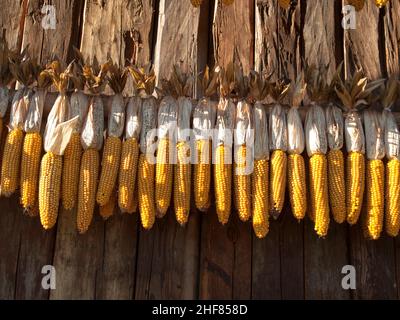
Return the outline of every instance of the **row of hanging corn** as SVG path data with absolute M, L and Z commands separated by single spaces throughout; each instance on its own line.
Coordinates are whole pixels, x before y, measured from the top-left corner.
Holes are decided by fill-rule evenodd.
M 102 218 L 109 218 L 117 202 L 121 211 L 130 213 L 139 211 L 143 227 L 150 230 L 156 219 L 165 215 L 172 201 L 177 221 L 183 226 L 188 220 L 192 187 L 195 206 L 205 212 L 211 205 L 211 178 L 214 174 L 216 211 L 220 222 L 226 224 L 231 213 L 231 190 L 238 215 L 242 221 L 252 220 L 256 236 L 263 237 L 268 233 L 270 216 L 278 218 L 284 206 L 286 182 L 293 214 L 300 221 L 308 211 L 318 235 L 324 237 L 328 232 L 331 212 L 335 222 L 357 223 L 366 194 L 366 209 L 362 218 L 366 237 L 376 239 L 381 235 L 385 213 L 386 232 L 393 237 L 398 234 L 400 222 L 400 145 L 398 128 L 390 109 L 397 99 L 399 84 L 395 78 L 370 82 L 358 71 L 344 81 L 340 78 L 340 69 L 328 85 L 324 71 L 311 66 L 291 84 L 280 80 L 273 82 L 253 71 L 246 77 L 240 67 L 229 64 L 226 69 L 218 68 L 211 72 L 207 68 L 198 84 L 205 97 L 196 102 L 191 99 L 196 80 L 175 67 L 169 80 L 161 79 L 162 89 L 155 88 L 156 77 L 152 68 L 120 68 L 110 62 L 98 67 L 84 65 L 82 55 L 64 70 L 57 60 L 42 68 L 23 53 L 11 52 L 2 38 L 0 49 L 0 121 L 2 125 L 9 104 L 10 92 L 7 87 L 14 78 L 21 84 L 12 98 L 9 123 L 1 159 L 1 194 L 8 197 L 20 189 L 21 203 L 26 213 L 33 216 L 39 214 L 43 227 L 48 230 L 56 224 L 60 200 L 65 209 L 77 208 L 77 228 L 80 233 L 86 232 L 92 222 L 96 201 Z M 52 84 L 60 92 L 49 113 L 42 140 L 41 125 L 46 93 Z M 113 91 L 104 144 L 104 105 L 100 94 L 108 83 Z M 155 139 L 147 133 L 158 127 L 157 163 L 149 161 L 147 154 Z M 122 93 L 129 74 L 131 74 L 137 95 L 124 99 Z M 309 105 L 304 128 L 299 111 L 299 105 Z M 194 149 L 184 132 L 189 127 L 194 129 Z M 306 147 L 309 158 L 309 174 L 307 180 L 303 153 Z M 178 128 L 176 140 L 169 135 L 175 122 Z M 254 158 L 253 171 L 247 171 L 249 155 Z M 217 141 L 211 141 L 209 131 L 217 129 Z M 346 167 L 342 150 L 345 139 L 347 152 Z M 189 159 L 192 153 L 196 158 L 192 169 Z M 220 96 L 218 103 L 211 99 L 217 92 Z M 248 144 L 252 129 L 255 143 Z M 382 160 L 387 156 L 386 173 Z M 233 141 L 227 136 L 234 130 Z M 216 158 L 211 161 L 212 149 Z M 159 100 L 153 96 L 156 90 Z M 287 100 L 291 107 L 284 105 Z

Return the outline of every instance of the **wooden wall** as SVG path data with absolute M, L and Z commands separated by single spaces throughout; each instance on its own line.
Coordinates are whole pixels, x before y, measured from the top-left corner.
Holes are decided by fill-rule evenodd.
M 183 229 L 176 223 L 172 211 L 150 231 L 141 230 L 138 216 L 123 215 L 118 212 L 105 223 L 97 215 L 88 233 L 81 237 L 75 230 L 75 211 L 61 210 L 57 226 L 49 232 L 42 231 L 38 220 L 24 216 L 16 196 L 0 199 L 0 299 L 105 299 L 214 299 L 355 299 L 378 298 L 396 299 L 400 297 L 400 241 L 384 236 L 376 242 L 364 241 L 360 228 L 332 223 L 327 239 L 318 239 L 309 220 L 298 224 L 292 216 L 287 202 L 281 219 L 271 222 L 271 231 L 265 240 L 258 240 L 252 233 L 250 223 L 241 223 L 233 211 L 229 225 L 222 227 L 217 221 L 215 210 L 202 214 L 193 209 L 187 226 Z M 306 0 L 290 13 L 280 9 L 276 0 L 236 0 L 233 6 L 227 7 L 214 0 L 205 0 L 200 10 L 192 8 L 188 0 L 55 0 L 44 3 L 55 5 L 57 17 L 56 30 L 44 30 L 41 25 L 43 0 L 4 0 L 0 17 L 0 28 L 7 28 L 7 38 L 15 49 L 30 44 L 29 52 L 43 62 L 55 55 L 66 60 L 72 60 L 72 46 L 79 47 L 87 59 L 103 61 L 108 57 L 123 64 L 127 60 L 142 65 L 153 60 L 158 75 L 167 76 L 173 62 L 181 64 L 185 69 L 197 73 L 207 64 L 225 64 L 232 60 L 241 62 L 245 70 L 255 69 L 293 78 L 301 71 L 303 61 L 325 65 L 332 72 L 344 58 L 347 71 L 361 65 L 371 78 L 399 72 L 400 6 L 399 1 L 392 1 L 387 10 L 378 10 L 371 0 L 357 16 L 357 30 L 346 31 L 341 28 L 341 0 Z M 341 288 L 342 267 L 348 264 L 354 265 L 357 272 L 357 290 L 346 291 Z M 53 265 L 56 269 L 56 289 L 48 291 L 41 288 L 42 265 Z M 129 83 L 127 93 L 133 89 Z

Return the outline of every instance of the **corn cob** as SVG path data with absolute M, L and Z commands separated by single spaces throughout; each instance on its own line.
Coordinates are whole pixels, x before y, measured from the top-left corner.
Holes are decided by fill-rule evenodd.
M 209 208 L 210 202 L 209 196 L 210 190 L 211 167 L 210 160 L 211 149 L 211 144 L 210 140 L 196 140 L 197 156 L 197 161 L 194 165 L 194 192 L 195 204 L 197 208 L 201 211 L 205 211 Z
M 315 226 L 314 228 L 317 234 L 321 237 L 326 236 L 328 231 L 329 225 L 329 213 L 328 190 L 327 167 L 327 162 L 325 154 L 313 154 L 310 159 L 310 191 L 311 207 L 312 215 L 315 220 Z
M 177 153 L 177 162 L 175 166 L 175 170 L 174 174 L 175 178 L 174 197 L 175 216 L 179 224 L 183 226 L 187 223 L 189 215 L 190 209 L 190 196 L 191 174 L 191 169 L 189 161 L 188 163 L 188 158 L 190 155 L 190 148 L 188 142 L 179 142 L 176 147 Z
M 8 197 L 14 193 L 18 187 L 19 177 L 20 162 L 21 156 L 24 137 L 24 134 L 22 130 L 17 128 L 10 131 L 7 136 L 4 148 L 3 155 L 1 174 L 1 190 L 2 194 Z
M 360 152 L 350 152 L 347 157 L 347 171 L 346 194 L 346 200 L 347 222 L 353 226 L 358 220 L 361 211 L 363 199 L 365 178 L 365 156 Z
M 252 176 L 252 202 L 253 212 L 252 219 L 253 229 L 255 233 L 258 238 L 264 238 L 267 234 L 269 230 L 269 226 L 268 189 L 268 160 L 263 159 L 261 160 L 255 160 L 254 165 L 254 170 Z
M 100 206 L 99 209 L 99 213 L 101 217 L 105 220 L 106 220 L 113 215 L 115 207 L 116 200 L 116 196 L 115 192 L 111 192 L 113 193 L 110 196 L 109 200 L 104 206 Z
M 136 181 L 136 177 L 139 154 L 139 147 L 137 139 L 133 138 L 129 138 L 123 142 L 122 147 L 120 167 L 119 178 L 119 182 L 118 201 L 120 209 L 129 213 L 133 212 L 131 208 L 134 198 L 138 199 L 134 194 L 135 187 Z
M 195 7 L 200 7 L 203 1 L 204 0 L 190 0 L 191 4 Z
M 37 197 L 38 181 L 40 165 L 42 145 L 42 138 L 39 132 L 31 132 L 26 134 L 24 139 L 22 156 L 21 163 L 21 177 L 20 181 L 21 189 L 21 201 L 22 207 L 28 210 L 28 213 L 34 206 L 37 201 Z
M 386 226 L 386 231 L 389 236 L 395 237 L 398 235 L 400 226 L 400 160 L 394 158 L 388 161 L 386 171 L 387 172 L 386 177 L 386 214 L 385 218 Z
M 278 0 L 278 4 L 284 9 L 286 10 L 292 7 L 292 8 L 296 6 L 297 4 L 297 0 Z
M 292 210 L 294 217 L 298 220 L 303 219 L 307 210 L 307 200 L 306 202 L 307 194 L 306 185 L 305 166 L 303 156 L 300 154 L 290 154 L 288 158 L 288 186 L 291 205 Z
M 142 226 L 146 229 L 150 229 L 153 225 L 155 221 L 155 204 L 154 189 L 155 169 L 155 165 L 149 162 L 146 158 L 146 154 L 140 154 L 139 158 L 138 177 L 138 187 L 139 207 L 141 219 Z
M 78 132 L 74 132 L 65 150 L 63 161 L 62 185 L 61 190 L 62 194 L 61 195 L 63 207 L 67 210 L 71 210 L 75 205 L 78 191 L 80 162 L 82 153 L 82 148 L 80 139 L 80 135 Z
M 136 188 L 132 201 L 128 207 L 127 212 L 128 213 L 130 214 L 138 212 L 137 211 L 138 203 L 138 199 L 137 190 Z
M 285 152 L 279 149 L 273 151 L 270 162 L 271 164 L 270 171 L 270 198 L 271 212 L 274 217 L 279 215 L 283 208 L 285 196 L 286 179 L 287 163 L 287 156 Z
M 328 157 L 329 187 L 329 193 L 330 203 L 334 220 L 339 224 L 344 222 L 346 218 L 345 188 L 344 165 L 344 161 L 343 154 L 341 150 L 335 150 L 331 149 L 328 154 L 327 159 Z
M 239 215 L 240 221 L 247 221 L 251 216 L 251 177 L 249 174 L 245 174 L 246 164 L 246 145 L 240 145 L 237 154 L 237 158 L 235 162 L 234 185 L 234 190 L 235 202 Z
M 156 183 L 155 188 L 155 192 L 157 212 L 157 217 L 162 218 L 166 213 L 170 204 L 172 188 L 173 171 L 173 167 L 170 161 L 170 142 L 169 138 L 162 138 L 159 143 L 157 151 L 156 176 L 155 181 Z
M 223 145 L 219 145 L 216 149 L 216 159 L 214 175 L 215 190 L 216 194 L 215 196 L 216 200 L 216 209 L 218 217 L 219 222 L 223 224 L 227 223 L 229 219 L 231 208 L 231 185 L 232 173 L 231 169 L 232 165 L 225 163 L 225 153 L 229 151 L 225 149 L 229 148 Z
M 375 3 L 378 8 L 382 8 L 382 7 L 386 6 L 389 1 L 390 0 L 375 0 Z
M 82 156 L 80 170 L 79 187 L 78 196 L 77 219 L 77 228 L 79 233 L 81 234 L 85 233 L 88 229 L 92 221 L 95 204 L 96 198 L 95 200 L 97 182 L 98 176 L 100 158 L 98 150 L 93 148 L 89 148 L 84 151 Z
M 57 220 L 59 201 L 62 170 L 62 156 L 48 151 L 43 157 L 41 161 L 39 185 L 39 210 L 41 223 L 44 229 L 51 229 L 55 224 Z
M 365 0 L 348 0 L 348 4 L 354 7 L 356 11 L 358 11 L 362 10 L 365 4 Z

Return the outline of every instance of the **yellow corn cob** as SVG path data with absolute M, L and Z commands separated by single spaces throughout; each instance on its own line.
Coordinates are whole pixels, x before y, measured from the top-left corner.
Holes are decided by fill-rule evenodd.
M 19 179 L 19 172 L 22 149 L 24 137 L 24 132 L 20 129 L 13 129 L 8 133 L 4 147 L 2 163 L 1 174 L 1 190 L 2 194 L 8 197 L 14 193 L 18 187 Z
M 269 230 L 269 211 L 268 204 L 269 200 L 268 187 L 269 184 L 268 179 L 268 160 L 264 159 L 262 160 L 255 160 L 254 165 L 254 170 L 252 176 L 252 206 L 253 210 L 252 219 L 253 229 L 255 233 L 258 238 L 262 238 L 266 236 Z
M 1 141 L 3 137 L 2 136 L 4 127 L 3 124 L 4 121 L 3 118 L 0 117 L 0 141 Z
M 137 211 L 138 203 L 138 199 L 137 190 L 136 190 L 131 203 L 130 204 L 127 209 L 127 213 L 132 214 L 132 213 L 136 213 Z
M 118 174 L 120 159 L 122 143 L 121 139 L 117 137 L 112 136 L 108 136 L 106 140 L 105 140 L 103 153 L 101 173 L 96 198 L 97 202 L 100 206 L 104 206 L 108 201 L 115 186 Z
M 189 215 L 190 209 L 190 197 L 191 175 L 191 168 L 190 163 L 187 159 L 190 155 L 190 148 L 188 143 L 184 142 L 179 142 L 177 145 L 177 164 L 173 167 L 175 167 L 174 177 L 175 175 L 174 200 L 174 205 L 176 218 L 179 224 L 183 226 L 187 223 Z
M 148 162 L 145 154 L 140 154 L 139 158 L 138 177 L 138 200 L 139 208 L 141 219 L 142 226 L 146 229 L 150 229 L 153 225 L 155 220 L 155 199 L 154 195 L 155 165 Z
M 286 178 L 287 164 L 287 156 L 285 152 L 281 150 L 274 150 L 271 157 L 270 171 L 270 197 L 271 213 L 274 218 L 277 218 L 281 212 L 283 208 L 285 197 Z
M 386 6 L 389 1 L 390 0 L 375 0 L 375 3 L 378 8 L 382 8 L 382 7 Z
M 339 224 L 344 222 L 346 218 L 345 186 L 344 167 L 344 161 L 343 154 L 341 150 L 330 150 L 328 154 L 328 165 L 329 179 L 328 177 L 329 185 L 329 191 L 330 203 L 334 220 Z
M 231 183 L 232 177 L 231 164 L 226 164 L 224 159 L 227 147 L 223 145 L 219 145 L 216 149 L 216 160 L 214 173 L 215 175 L 214 179 L 215 187 L 216 208 L 218 219 L 220 223 L 225 224 L 228 222 L 231 209 Z
M 386 212 L 385 217 L 386 227 L 386 231 L 389 236 L 395 237 L 398 235 L 400 226 L 400 161 L 396 159 L 392 159 L 387 162 L 386 177 Z
M 42 140 L 40 133 L 36 132 L 26 133 L 24 140 L 22 156 L 21 163 L 21 177 L 20 181 L 21 191 L 21 203 L 22 207 L 29 211 L 34 207 L 37 200 L 38 179 L 39 175 L 40 163 Z
M 113 193 L 110 195 L 109 201 L 105 204 L 107 205 L 101 206 L 99 208 L 99 213 L 101 217 L 105 220 L 106 220 L 113 215 L 115 207 L 116 199 L 116 197 L 115 192 L 111 192 Z
M 39 210 L 41 223 L 45 230 L 53 227 L 57 221 L 60 192 L 62 169 L 62 156 L 55 154 L 51 152 L 47 152 L 43 157 L 41 161 L 39 185 Z
M 328 231 L 330 219 L 329 214 L 328 188 L 327 165 L 327 160 L 325 154 L 314 154 L 310 159 L 310 195 L 312 216 L 315 218 L 315 225 L 314 229 L 319 236 L 322 237 L 326 236 Z
M 200 7 L 203 1 L 204 0 L 190 0 L 191 4 L 195 7 Z
M 364 224 L 364 236 L 370 239 L 377 240 L 380 236 L 382 230 L 384 214 L 384 165 L 382 160 L 371 160 L 367 162 L 367 187 L 366 191 L 367 201 L 367 210 L 365 219 Z
M 82 234 L 87 231 L 91 223 L 93 216 L 95 204 L 95 200 L 96 190 L 98 175 L 100 158 L 98 150 L 90 148 L 83 152 L 81 162 L 79 182 L 78 196 L 77 217 L 77 226 L 78 232 Z
M 354 6 L 354 7 L 356 11 L 360 11 L 362 8 L 363 10 L 363 8 L 365 4 L 365 0 L 348 0 L 348 4 Z
M 166 213 L 170 204 L 172 190 L 173 168 L 172 164 L 170 162 L 170 153 L 169 155 L 170 142 L 169 138 L 164 138 L 160 140 L 157 150 L 156 176 L 155 195 L 156 199 L 157 217 L 159 218 L 163 217 Z
M 197 161 L 194 166 L 194 192 L 195 204 L 197 208 L 201 211 L 205 211 L 209 208 L 210 204 L 209 194 L 210 192 L 211 160 L 210 153 L 211 155 L 211 144 L 209 140 L 196 140 L 197 156 Z
M 135 138 L 131 138 L 124 141 L 122 147 L 120 167 L 119 178 L 119 184 L 118 201 L 120 209 L 129 213 L 134 212 L 131 209 L 134 198 L 136 200 L 138 195 L 134 196 L 135 185 L 139 153 L 139 144 Z
M 365 159 L 363 154 L 359 152 L 350 152 L 347 157 L 347 166 L 346 197 L 346 202 L 347 222 L 352 225 L 357 223 L 361 210 L 362 206 L 365 183 Z
M 73 133 L 67 146 L 64 153 L 63 162 L 63 169 L 61 193 L 62 202 L 64 208 L 68 210 L 72 209 L 75 205 L 78 191 L 80 163 L 82 152 L 80 137 L 79 133 Z
M 243 174 L 246 167 L 246 146 L 240 145 L 238 151 L 237 158 L 235 162 L 234 183 L 234 192 L 236 208 L 237 208 L 240 220 L 243 221 L 247 221 L 251 216 L 251 178 L 250 174 Z
M 303 219 L 307 210 L 307 194 L 306 185 L 305 166 L 303 157 L 299 154 L 290 154 L 288 158 L 288 183 L 289 193 L 292 211 L 293 214 L 296 219 L 299 220 Z

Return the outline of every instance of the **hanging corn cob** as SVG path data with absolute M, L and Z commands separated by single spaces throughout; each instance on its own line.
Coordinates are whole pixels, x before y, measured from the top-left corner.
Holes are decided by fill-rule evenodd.
M 375 3 L 378 8 L 382 8 L 388 4 L 389 2 L 389 0 L 375 0 Z
M 305 140 L 303 126 L 298 109 L 303 99 L 306 92 L 306 86 L 303 75 L 298 77 L 296 82 L 292 88 L 292 105 L 287 115 L 288 150 L 288 188 L 292 212 L 295 218 L 299 221 L 304 218 L 307 208 L 307 200 L 306 179 L 305 166 L 302 154 L 305 147 Z
M 101 217 L 105 220 L 106 220 L 112 216 L 113 215 L 116 203 L 116 193 L 114 189 L 110 196 L 108 202 L 103 206 L 99 206 L 99 213 Z
M 376 83 L 372 82 L 368 84 L 367 79 L 362 77 L 362 70 L 356 70 L 354 74 L 344 81 L 338 76 L 335 83 L 335 90 L 342 103 L 342 108 L 346 111 L 344 124 L 346 148 L 348 153 L 347 158 L 346 179 L 346 210 L 347 222 L 353 226 L 357 222 L 361 211 L 365 184 L 365 137 L 359 112 L 369 94 L 377 87 Z
M 297 5 L 298 1 L 296 0 L 278 0 L 278 4 L 281 5 L 279 6 L 286 10 L 290 8 L 295 8 Z
M 39 73 L 37 81 L 37 87 L 29 104 L 27 115 L 25 120 L 24 129 L 26 133 L 23 144 L 22 153 L 21 165 L 20 188 L 21 198 L 20 202 L 26 213 L 31 216 L 39 212 L 32 209 L 37 208 L 37 204 L 38 181 L 42 148 L 42 137 L 40 131 L 41 126 L 43 109 L 48 87 L 51 83 L 51 78 L 48 70 L 44 70 Z
M 195 7 L 197 8 L 200 7 L 203 2 L 203 0 L 190 0 L 191 4 Z
M 58 89 L 59 94 L 48 116 L 44 136 L 44 148 L 46 153 L 41 160 L 40 168 L 39 189 L 39 210 L 41 223 L 44 229 L 51 229 L 57 221 L 61 182 L 62 170 L 62 156 L 69 141 L 75 126 L 77 125 L 78 119 L 76 118 L 66 121 L 69 110 L 69 101 L 66 92 L 70 72 L 73 65 L 69 65 L 65 71 L 61 72 L 60 62 L 56 61 L 49 66 L 49 73 L 52 78 L 54 86 Z
M 119 207 L 122 212 L 132 213 L 135 211 L 134 206 L 134 200 L 138 197 L 135 192 L 137 168 L 138 167 L 139 149 L 139 136 L 141 128 L 141 116 L 142 98 L 135 96 L 137 97 L 130 97 L 126 110 L 125 140 L 123 141 L 122 146 L 121 158 L 119 175 L 118 200 Z
M 309 167 L 310 199 L 310 215 L 315 224 L 314 229 L 319 237 L 324 237 L 327 235 L 330 221 L 329 211 L 328 188 L 328 171 L 326 155 L 327 151 L 326 123 L 325 114 L 320 104 L 325 102 L 325 85 L 323 77 L 324 73 L 319 69 L 314 66 L 309 66 L 306 70 L 307 89 L 308 97 L 312 99 L 306 116 L 305 127 L 307 152 L 310 158 Z
M 269 126 L 270 148 L 272 152 L 270 160 L 270 184 L 269 188 L 270 194 L 270 210 L 271 214 L 274 219 L 278 218 L 283 208 L 285 197 L 287 170 L 287 131 L 286 116 L 284 108 L 281 102 L 288 92 L 290 85 L 281 80 L 279 80 L 274 83 L 269 83 L 269 94 L 274 101 L 274 102 L 270 107 L 272 108 L 269 115 Z
M 196 207 L 201 211 L 206 211 L 210 205 L 211 164 L 212 130 L 215 124 L 216 109 L 216 105 L 210 98 L 216 91 L 218 84 L 218 73 L 213 70 L 211 78 L 208 65 L 205 70 L 201 85 L 204 97 L 200 100 L 194 108 L 193 116 L 194 144 L 194 160 L 193 178 L 194 198 Z
M 169 207 L 171 199 L 173 179 L 173 173 L 174 147 L 175 143 L 173 134 L 177 121 L 178 104 L 176 99 L 173 95 L 170 81 L 162 79 L 163 89 L 162 94 L 160 90 L 159 94 L 164 96 L 161 101 L 158 110 L 158 139 L 157 156 L 155 186 L 155 194 L 157 213 L 157 218 L 162 218 L 166 213 Z
M 174 206 L 176 219 L 181 226 L 185 225 L 188 220 L 190 210 L 191 182 L 191 166 L 190 162 L 191 158 L 190 137 L 190 122 L 192 110 L 192 105 L 191 98 L 193 91 L 194 81 L 194 77 L 183 72 L 176 64 L 171 77 L 171 83 L 178 97 L 177 132 L 176 151 L 176 163 L 174 167 Z
M 83 92 L 85 84 L 85 80 L 82 74 L 82 67 L 83 60 L 80 58 L 80 64 L 74 64 L 71 80 L 73 81 L 75 89 L 70 98 L 70 112 L 68 118 L 69 120 L 78 116 L 78 123 L 64 152 L 61 193 L 62 204 L 65 209 L 70 210 L 75 206 L 78 192 L 80 164 L 82 153 L 82 148 L 80 136 L 84 119 L 87 113 L 88 105 L 89 103 L 87 95 Z
M 347 3 L 355 8 L 356 11 L 358 11 L 362 10 L 365 4 L 365 1 L 367 0 L 348 0 L 348 2 Z
M 142 225 L 144 229 L 150 229 L 153 225 L 155 221 L 155 196 L 154 192 L 155 182 L 155 164 L 156 160 L 152 158 L 152 152 L 151 148 L 154 143 L 154 135 L 150 134 L 156 129 L 157 111 L 157 103 L 155 99 L 152 95 L 155 87 L 155 78 L 154 69 L 149 65 L 145 68 L 138 68 L 130 67 L 129 70 L 133 78 L 134 83 L 142 99 L 142 112 L 141 116 L 142 122 L 142 128 L 140 136 L 140 145 L 141 153 L 139 157 L 138 172 L 138 202 Z
M 250 103 L 244 99 L 247 98 L 248 92 L 248 78 L 244 76 L 242 68 L 237 66 L 235 72 L 235 77 L 237 85 L 237 90 L 240 98 L 236 106 L 236 112 L 234 138 L 234 196 L 236 208 L 241 221 L 246 221 L 250 219 L 251 215 L 251 173 L 253 170 L 253 157 L 252 150 L 253 144 L 251 140 L 255 138 L 252 134 L 252 124 Z
M 36 76 L 38 66 L 28 57 L 23 58 L 25 59 L 10 62 L 10 69 L 14 77 L 21 83 L 21 87 L 18 89 L 13 98 L 10 116 L 9 131 L 6 138 L 3 154 L 1 172 L 1 191 L 2 195 L 9 197 L 15 192 L 19 185 L 20 179 L 20 163 L 24 138 L 24 133 L 23 131 L 24 123 L 29 107 L 29 101 L 31 100 L 33 92 L 30 87 L 34 83 Z
M 96 66 L 91 67 L 85 66 L 83 69 L 83 74 L 86 80 L 86 84 L 93 95 L 90 100 L 88 111 L 82 130 L 81 139 L 83 150 L 80 167 L 80 171 L 78 193 L 77 218 L 77 226 L 78 232 L 82 234 L 87 231 L 91 223 L 93 216 L 96 199 L 96 194 L 97 182 L 99 171 L 100 159 L 99 150 L 101 149 L 103 142 L 104 118 L 104 109 L 103 102 L 99 94 L 102 92 L 105 86 L 105 79 L 110 63 L 105 63 L 99 68 Z
M 220 99 L 217 108 L 216 123 L 217 137 L 217 141 L 212 141 L 217 144 L 215 148 L 214 165 L 214 176 L 216 207 L 219 223 L 226 224 L 229 219 L 231 208 L 231 194 L 232 172 L 232 145 L 233 141 L 232 133 L 235 121 L 235 105 L 230 96 L 232 91 L 235 86 L 234 79 L 234 68 L 231 62 L 226 70 L 221 68 L 219 71 L 220 95 Z
M 383 118 L 384 136 L 387 161 L 386 168 L 386 187 L 385 196 L 386 200 L 385 215 L 385 225 L 386 233 L 390 236 L 395 237 L 398 235 L 400 226 L 400 132 L 395 119 L 391 111 L 392 106 L 393 106 L 399 95 L 398 93 L 400 82 L 393 76 L 387 80 L 385 89 L 382 94 L 382 105 L 384 109 L 382 116 Z
M 364 113 L 364 121 L 366 137 L 367 165 L 367 174 L 366 172 L 367 182 L 366 194 L 367 200 L 367 206 L 366 215 L 363 220 L 364 236 L 367 238 L 375 240 L 379 238 L 383 227 L 384 211 L 384 164 L 382 160 L 385 156 L 384 133 L 381 113 L 379 113 L 375 110 L 366 110 Z
M 116 184 L 119 168 L 122 143 L 121 138 L 124 128 L 125 118 L 125 103 L 122 95 L 127 79 L 127 69 L 122 69 L 112 63 L 109 67 L 110 75 L 108 79 L 108 83 L 113 90 L 115 94 L 112 98 L 110 111 L 108 119 L 108 135 L 104 143 L 104 147 L 102 159 L 102 164 L 99 182 L 96 199 L 99 205 L 103 206 L 108 202 Z
M 269 148 L 268 133 L 268 120 L 265 108 L 261 101 L 263 101 L 267 94 L 268 90 L 268 86 L 265 80 L 257 72 L 250 72 L 250 97 L 255 101 L 253 109 L 254 133 L 255 138 L 254 145 L 254 167 L 251 179 L 252 179 L 252 222 L 254 232 L 258 238 L 262 238 L 266 236 L 269 230 L 269 196 L 268 189 L 269 185 L 268 172 Z

